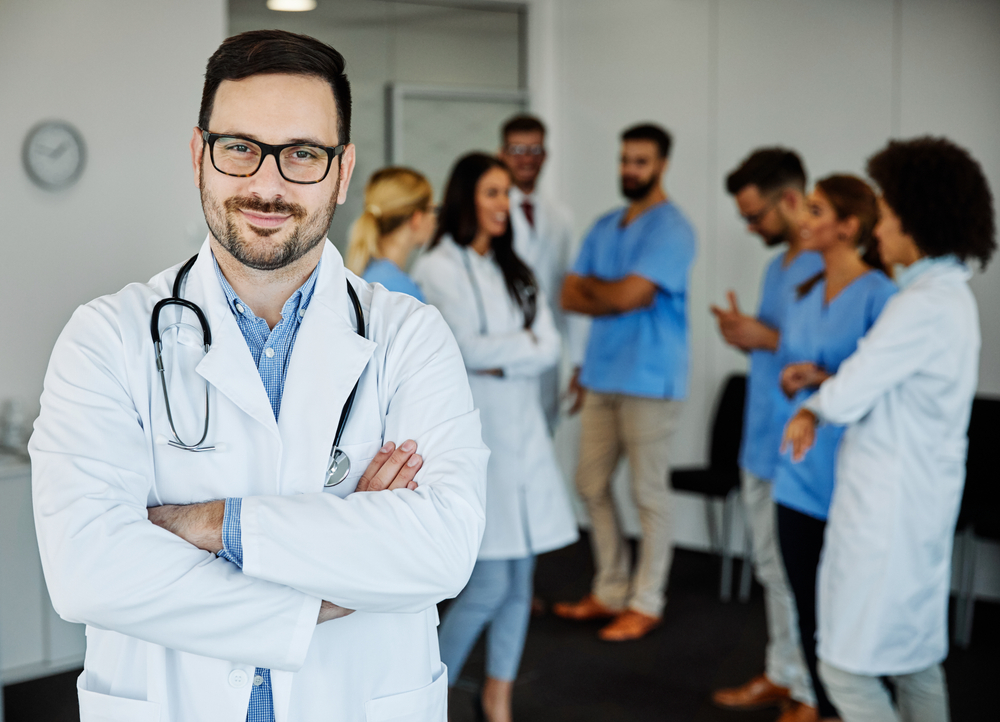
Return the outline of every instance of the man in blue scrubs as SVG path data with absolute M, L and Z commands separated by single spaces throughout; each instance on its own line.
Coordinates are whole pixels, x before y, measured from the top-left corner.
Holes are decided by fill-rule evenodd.
M 759 312 L 755 318 L 740 312 L 734 292 L 729 292 L 729 309 L 712 307 L 725 342 L 749 354 L 750 364 L 740 462 L 742 473 L 742 492 L 754 550 L 755 573 L 765 591 L 768 638 L 764 673 L 736 688 L 717 690 L 712 699 L 717 705 L 730 709 L 747 710 L 781 704 L 786 707 L 780 719 L 784 722 L 808 718 L 810 711 L 815 715 L 815 701 L 799 643 L 794 602 L 777 544 L 772 483 L 778 459 L 783 422 L 789 414 L 780 411 L 789 404 L 779 389 L 780 362 L 776 354 L 786 307 L 794 300 L 797 286 L 824 269 L 821 257 L 817 253 L 800 251 L 799 220 L 805 211 L 805 172 L 798 154 L 783 148 L 761 148 L 752 153 L 726 179 L 726 189 L 733 197 L 749 231 L 759 236 L 769 248 L 787 244 L 786 250 L 771 261 L 763 279 Z
M 691 224 L 663 190 L 662 177 L 668 165 L 671 137 L 655 125 L 640 125 L 623 132 L 620 171 L 622 192 L 631 202 L 599 218 L 585 239 L 578 258 L 562 287 L 561 301 L 564 309 L 594 317 L 582 369 L 571 384 L 584 393 L 580 455 L 575 483 L 590 513 L 596 573 L 591 592 L 579 602 L 554 604 L 553 611 L 561 617 L 577 620 L 613 618 L 598 634 L 605 641 L 640 639 L 660 623 L 665 602 L 665 587 L 672 557 L 672 533 L 667 482 L 670 441 L 687 390 L 689 355 L 687 308 L 689 274 L 696 252 L 696 238 Z M 627 454 L 643 534 L 634 573 L 630 572 L 630 554 L 618 524 L 610 487 L 611 479 L 622 452 Z

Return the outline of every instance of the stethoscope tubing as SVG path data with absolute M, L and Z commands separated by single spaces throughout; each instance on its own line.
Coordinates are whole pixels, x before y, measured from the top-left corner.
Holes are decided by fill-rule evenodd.
M 175 448 L 195 452 L 211 451 L 216 449 L 215 445 L 202 446 L 208 434 L 210 421 L 209 385 L 206 380 L 205 405 L 205 422 L 201 438 L 194 444 L 186 444 L 179 436 L 173 420 L 162 357 L 163 350 L 159 326 L 160 314 L 163 308 L 173 305 L 189 309 L 195 314 L 199 321 L 203 335 L 203 344 L 206 354 L 211 349 L 212 337 L 210 325 L 203 311 L 197 304 L 180 296 L 181 289 L 188 274 L 198 258 L 198 253 L 187 261 L 179 270 L 173 284 L 171 296 L 162 299 L 155 304 L 151 314 L 150 331 L 155 353 L 155 362 L 163 393 L 167 418 L 174 438 L 166 443 Z M 343 407 L 331 449 L 331 460 L 338 452 L 340 443 L 359 385 L 360 377 L 355 383 Z M 367 328 L 361 303 L 351 283 L 346 280 L 347 291 L 353 306 L 357 322 L 356 332 L 363 338 L 367 338 Z M 333 486 L 340 483 L 343 479 L 330 484 L 328 478 L 326 486 Z

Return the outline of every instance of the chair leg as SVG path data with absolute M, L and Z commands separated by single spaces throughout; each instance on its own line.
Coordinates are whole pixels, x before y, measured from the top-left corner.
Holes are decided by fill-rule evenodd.
M 963 599 L 960 603 L 961 615 L 960 626 L 956 624 L 956 631 L 957 635 L 956 644 L 963 649 L 967 649 L 971 641 L 975 598 L 975 587 L 978 546 L 973 527 L 970 523 L 963 535 L 962 593 Z

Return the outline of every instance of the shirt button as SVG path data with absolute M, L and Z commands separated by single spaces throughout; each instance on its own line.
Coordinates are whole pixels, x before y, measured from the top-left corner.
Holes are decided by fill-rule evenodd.
M 265 350 L 265 354 L 268 358 L 272 358 L 275 354 L 273 348 L 269 347 Z
M 240 304 L 236 304 L 236 309 L 238 313 L 243 314 L 245 311 L 244 307 Z
M 261 675 L 255 675 L 253 681 L 253 686 L 258 687 L 263 684 L 264 680 L 263 676 Z
M 235 688 L 241 688 L 246 685 L 249 677 L 246 671 L 239 669 L 234 669 L 229 675 L 228 680 L 230 685 Z
M 305 313 L 305 309 L 303 309 L 305 308 L 299 309 L 298 314 L 301 317 L 303 317 Z

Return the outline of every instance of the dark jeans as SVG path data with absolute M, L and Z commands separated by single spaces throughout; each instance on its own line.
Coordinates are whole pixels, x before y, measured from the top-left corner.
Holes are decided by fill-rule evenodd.
M 817 702 L 817 707 L 820 719 L 840 717 L 828 696 L 818 674 L 816 650 L 816 590 L 818 566 L 822 549 L 826 522 L 781 505 L 776 504 L 779 543 L 786 572 L 796 603 L 800 636 L 804 657 L 810 673 Z

